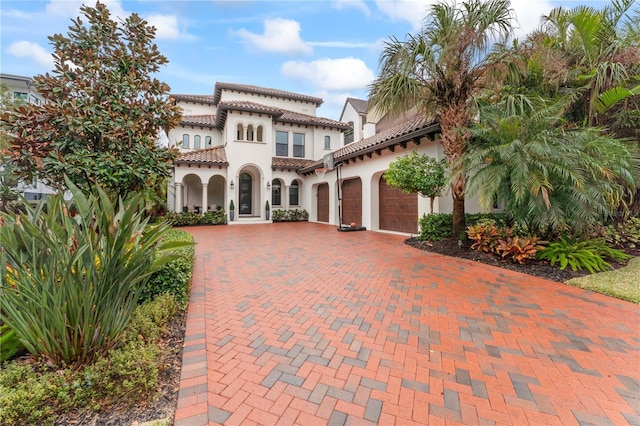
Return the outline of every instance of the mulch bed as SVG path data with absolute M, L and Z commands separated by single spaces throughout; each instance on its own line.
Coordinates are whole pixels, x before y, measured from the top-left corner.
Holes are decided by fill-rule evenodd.
M 424 241 L 413 238 L 405 240 L 405 244 L 418 249 L 453 257 L 462 258 L 494 266 L 519 272 L 557 282 L 564 282 L 572 278 L 588 275 L 590 273 L 585 270 L 572 271 L 569 267 L 562 271 L 557 265 L 552 267 L 547 261 L 535 260 L 528 260 L 523 264 L 519 264 L 510 260 L 501 258 L 491 254 L 472 250 L 467 243 L 459 245 L 457 240 L 450 238 L 439 241 Z M 635 256 L 640 256 L 640 248 L 622 248 L 628 254 Z M 621 263 L 611 262 L 612 267 L 616 269 L 625 265 L 627 263 Z

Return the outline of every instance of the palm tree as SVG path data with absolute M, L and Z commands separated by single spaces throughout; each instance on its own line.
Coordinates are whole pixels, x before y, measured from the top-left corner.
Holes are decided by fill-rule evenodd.
M 399 113 L 415 105 L 425 117 L 432 117 L 439 122 L 441 130 L 441 141 L 448 164 L 455 164 L 467 150 L 470 135 L 468 127 L 474 114 L 472 106 L 473 97 L 482 89 L 482 78 L 490 65 L 487 54 L 490 44 L 508 36 L 512 30 L 512 13 L 509 0 L 469 0 L 460 4 L 439 3 L 432 6 L 421 31 L 415 35 L 409 34 L 404 42 L 392 37 L 386 43 L 380 58 L 381 73 L 370 87 L 370 105 L 387 113 Z M 452 169 L 451 186 L 453 201 L 453 235 L 458 238 L 464 230 L 464 205 L 466 185 L 466 172 L 462 169 Z
M 533 233 L 544 234 L 562 232 L 569 230 L 583 233 L 599 222 L 612 216 L 620 204 L 635 191 L 640 164 L 637 145 L 602 133 L 599 128 L 570 126 L 561 118 L 568 104 L 568 99 L 546 101 L 541 98 L 528 98 L 526 102 L 512 102 L 506 99 L 500 103 L 485 107 L 480 111 L 480 123 L 471 130 L 478 149 L 474 149 L 465 157 L 469 178 L 468 190 L 479 194 L 481 205 L 489 208 L 496 199 L 506 202 L 505 211 L 513 216 L 516 223 Z

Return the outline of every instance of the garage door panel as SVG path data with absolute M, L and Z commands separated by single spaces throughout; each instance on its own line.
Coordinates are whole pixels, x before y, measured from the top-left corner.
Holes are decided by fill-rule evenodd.
M 407 194 L 399 189 L 390 187 L 386 182 L 381 176 L 379 187 L 379 229 L 417 234 L 418 230 L 418 226 L 417 222 L 418 216 L 418 196 L 415 194 Z
M 319 185 L 317 189 L 317 220 L 321 222 L 329 222 L 329 187 L 327 183 Z
M 360 178 L 358 178 L 345 180 L 342 184 L 342 210 L 343 208 L 342 217 L 343 223 L 348 224 L 355 223 L 358 225 L 362 225 L 362 183 Z

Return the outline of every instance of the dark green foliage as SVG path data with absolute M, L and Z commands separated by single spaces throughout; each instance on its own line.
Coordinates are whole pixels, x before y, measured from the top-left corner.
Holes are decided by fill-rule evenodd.
M 14 357 L 26 352 L 26 350 L 23 344 L 19 340 L 16 333 L 12 330 L 5 324 L 5 325 L 0 326 L 0 364 Z
M 418 238 L 421 240 L 438 241 L 452 236 L 452 231 L 453 218 L 452 214 L 437 213 L 437 214 L 424 215 L 419 221 L 420 234 Z M 500 226 L 506 225 L 506 219 L 504 214 L 500 213 L 477 213 L 475 214 L 465 214 L 465 222 L 470 226 L 475 225 L 478 221 L 486 219 L 493 220 Z M 466 239 L 466 236 L 462 236 L 462 239 Z
M 604 237 L 606 241 L 616 247 L 627 246 L 633 248 L 640 246 L 640 217 L 632 217 L 627 220 L 607 226 L 604 230 Z
M 304 221 L 308 220 L 309 216 L 307 211 L 303 209 L 291 209 L 287 210 L 283 209 L 277 209 L 272 211 L 272 218 L 273 222 L 287 222 Z
M 0 213 L 4 223 L 0 230 L 3 249 L 0 253 L 0 319 L 16 332 L 28 351 L 36 357 L 45 359 L 52 364 L 87 363 L 116 346 L 149 276 L 174 257 L 169 251 L 185 245 L 172 241 L 160 241 L 170 228 L 166 224 L 147 226 L 148 219 L 144 213 L 140 195 L 114 204 L 104 192 L 97 187 L 98 196 L 85 197 L 80 189 L 67 180 L 77 211 L 74 217 L 69 216 L 62 192 L 48 199 L 46 213 L 43 200 L 37 207 L 25 205 L 26 214 L 17 216 L 9 213 Z
M 598 238 L 581 241 L 576 241 L 563 237 L 558 241 L 553 241 L 549 246 L 538 253 L 537 258 L 549 261 L 552 266 L 558 264 L 563 271 L 569 265 L 574 271 L 585 269 L 592 273 L 608 270 L 613 267 L 604 259 L 620 262 L 631 258 L 620 250 L 609 247 L 603 238 Z
M 13 362 L 6 363 L 0 371 L 0 424 L 7 425 L 32 424 L 52 424 L 57 413 L 77 413 L 82 411 L 103 409 L 113 403 L 134 405 L 153 396 L 157 389 L 163 351 L 157 344 L 158 338 L 177 310 L 177 303 L 172 296 L 164 295 L 147 304 L 137 307 L 125 332 L 121 346 L 109 352 L 108 356 L 99 357 L 94 364 L 78 368 L 71 368 L 65 364 L 56 370 Z
M 231 200 L 229 206 L 229 210 L 231 211 L 235 210 L 235 207 L 234 202 L 235 201 Z
M 223 210 L 218 210 L 214 212 L 207 212 L 203 214 L 193 213 L 195 212 L 168 213 L 163 217 L 167 222 L 173 226 L 179 227 L 186 226 L 227 224 L 227 213 Z
M 74 19 L 66 34 L 56 34 L 49 37 L 54 55 L 54 69 L 48 74 L 35 76 L 35 89 L 48 100 L 44 105 L 28 105 L 21 107 L 13 114 L 3 114 L 2 121 L 13 136 L 9 153 L 20 170 L 21 176 L 28 180 L 35 176 L 54 185 L 64 186 L 63 174 L 67 176 L 86 193 L 93 191 L 95 184 L 99 185 L 108 193 L 123 196 L 130 193 L 158 187 L 172 172 L 177 151 L 167 149 L 156 144 L 159 131 L 175 127 L 180 122 L 181 110 L 169 100 L 170 87 L 154 77 L 167 62 L 154 42 L 155 29 L 135 13 L 121 20 L 112 17 L 104 3 L 97 3 L 95 7 L 81 6 L 83 18 Z
M 143 303 L 154 299 L 156 296 L 167 293 L 175 297 L 181 306 L 186 306 L 189 296 L 190 285 L 195 255 L 195 247 L 192 245 L 175 249 L 172 254 L 176 257 L 172 261 L 166 264 L 159 270 L 154 273 L 144 287 L 140 296 L 140 302 Z M 193 236 L 186 232 L 181 230 L 174 229 L 167 233 L 165 240 L 170 241 L 187 241 L 193 244 Z

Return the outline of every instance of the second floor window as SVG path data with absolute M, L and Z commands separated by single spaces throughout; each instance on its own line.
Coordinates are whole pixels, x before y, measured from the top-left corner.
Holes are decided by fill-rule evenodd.
M 288 132 L 276 131 L 276 156 L 288 156 Z
M 205 143 L 206 147 L 212 147 L 212 140 L 211 136 L 206 136 L 205 139 Z
M 305 135 L 300 133 L 293 133 L 293 157 L 295 157 L 304 158 L 305 154 Z
M 194 137 L 194 148 L 197 149 L 201 148 L 201 136 L 197 135 L 195 136 Z
M 185 148 L 189 148 L 189 135 L 187 134 L 183 134 L 182 147 Z
M 331 143 L 330 136 L 325 136 L 324 139 L 324 149 L 331 149 Z

